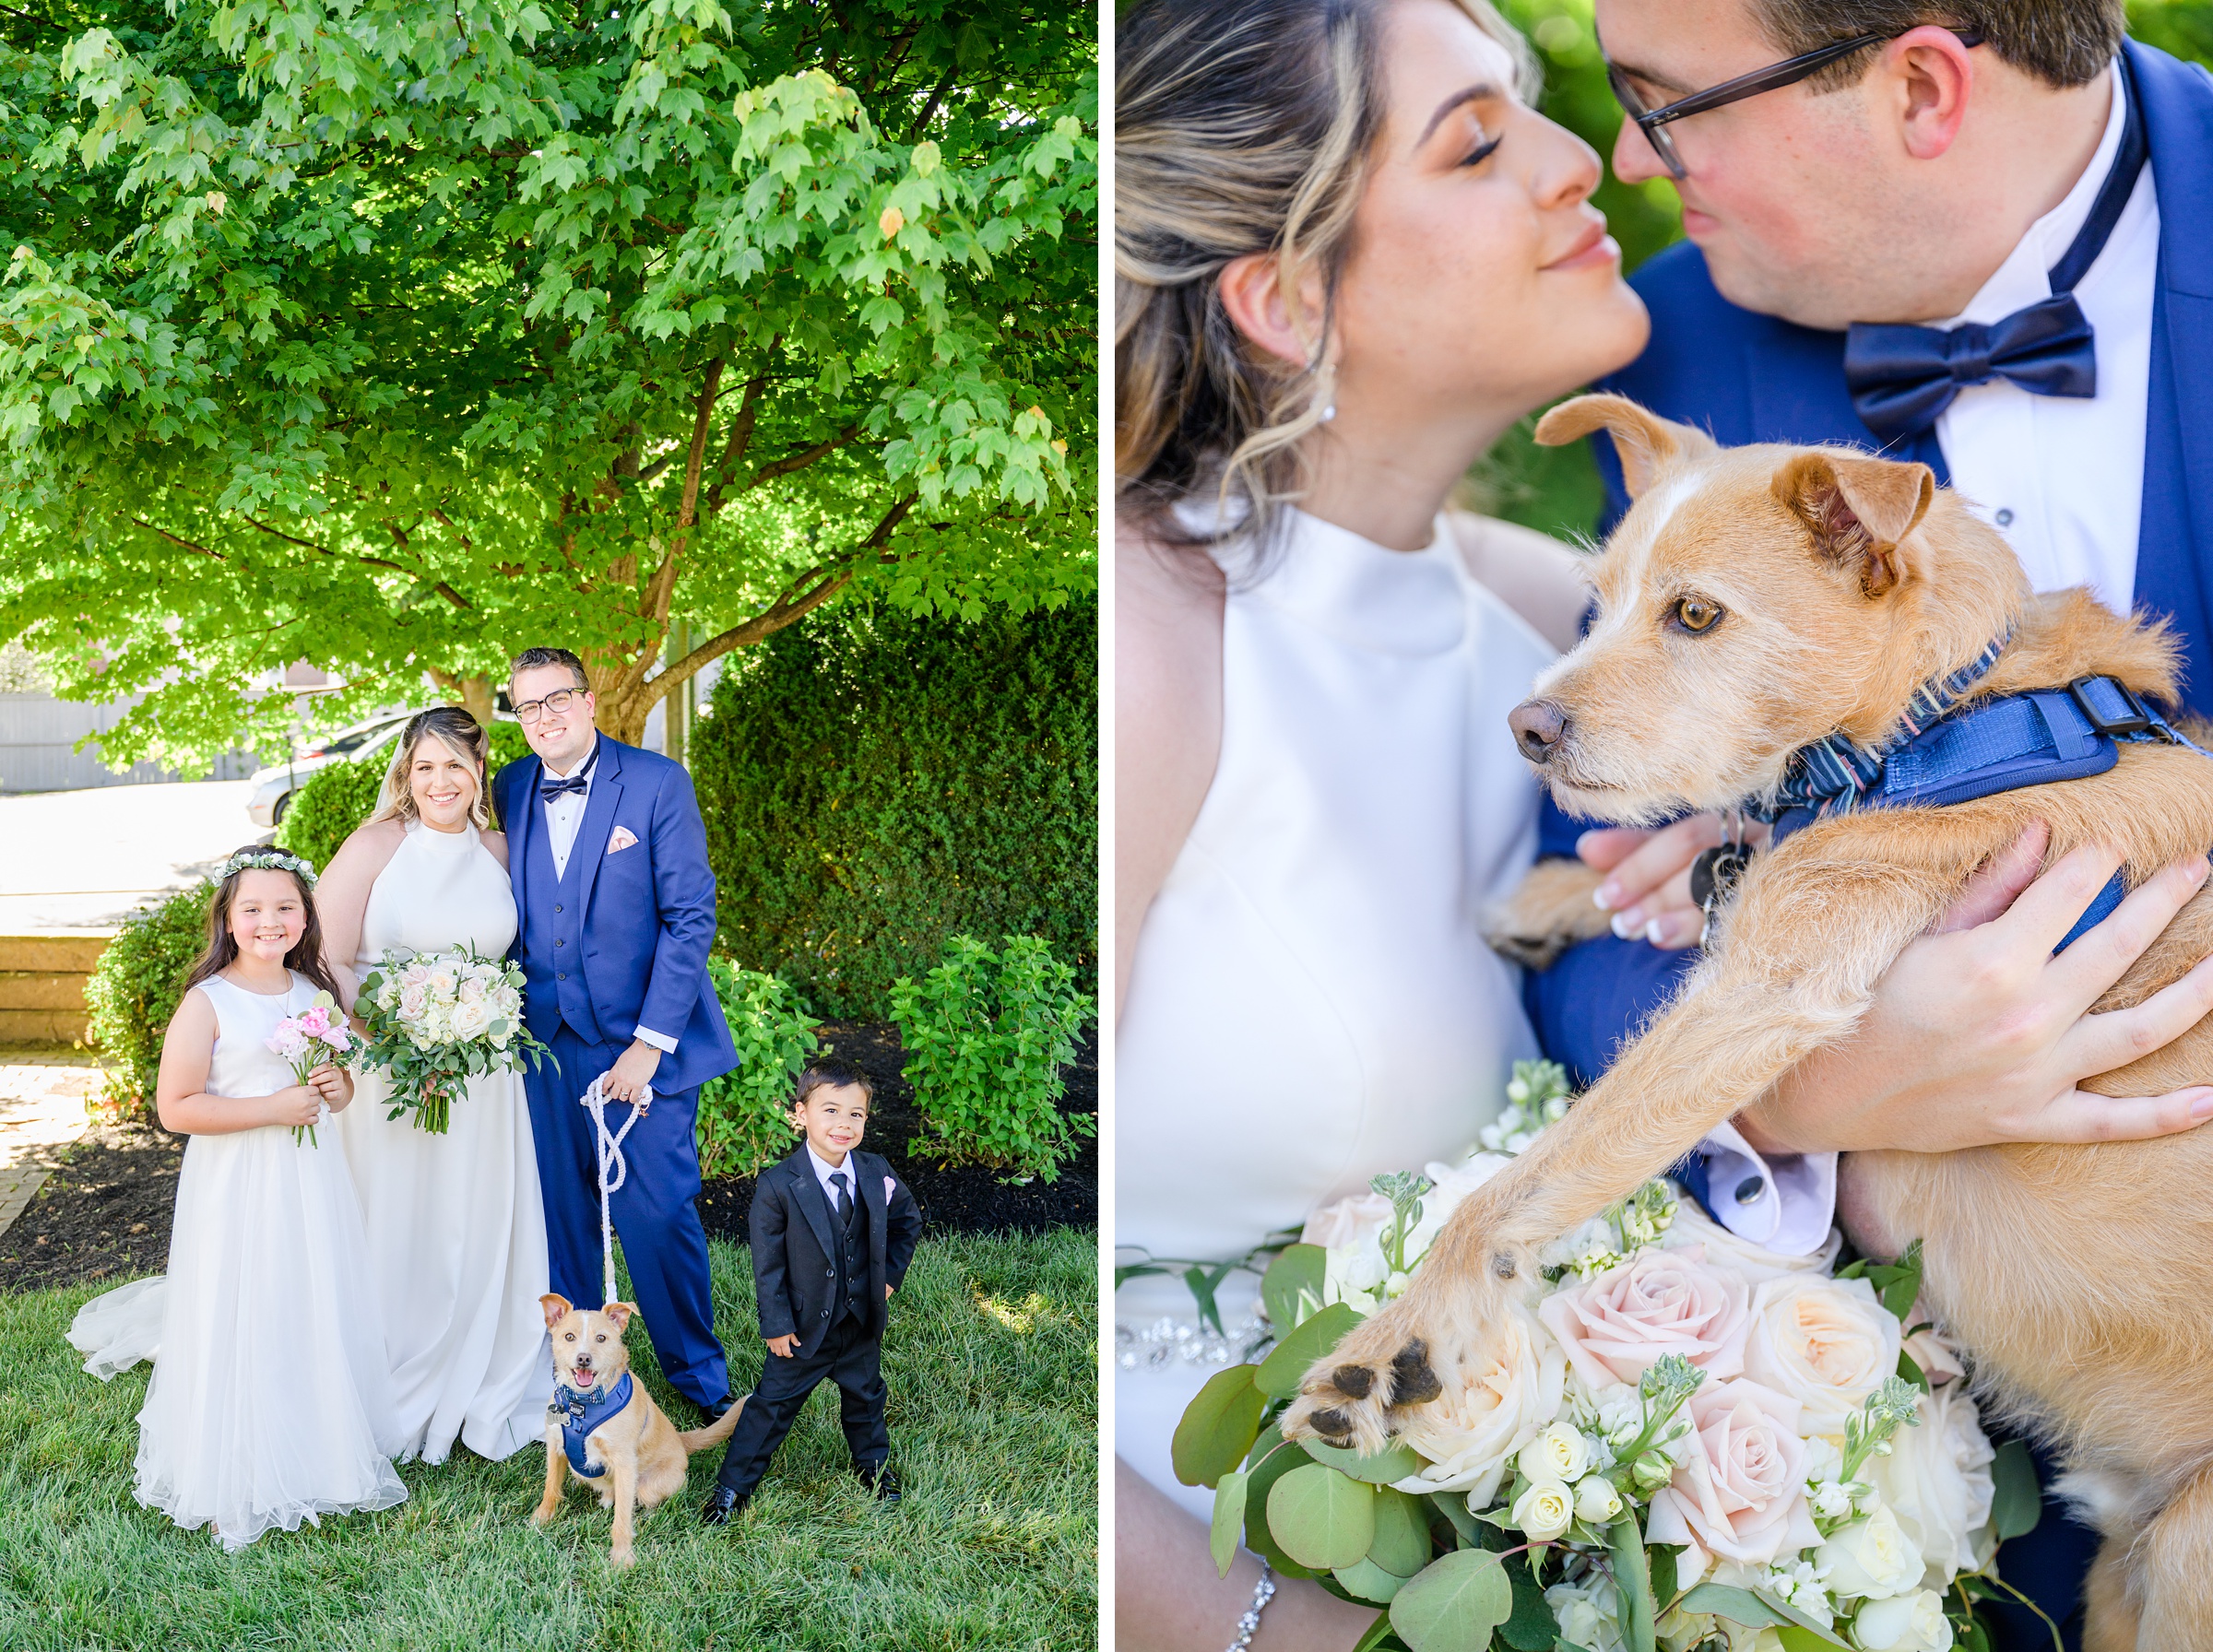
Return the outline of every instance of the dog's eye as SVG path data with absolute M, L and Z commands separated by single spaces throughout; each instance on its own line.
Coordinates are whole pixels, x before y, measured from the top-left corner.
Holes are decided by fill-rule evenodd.
M 572 1331 L 564 1334 L 564 1339 L 572 1341 L 575 1340 L 577 1334 Z
M 600 1342 L 604 1342 L 606 1338 L 604 1333 L 596 1334 L 595 1340 Z
M 1683 630 L 1694 633 L 1709 631 L 1722 619 L 1723 610 L 1716 605 L 1693 597 L 1686 597 L 1678 600 L 1673 611 L 1673 619 Z

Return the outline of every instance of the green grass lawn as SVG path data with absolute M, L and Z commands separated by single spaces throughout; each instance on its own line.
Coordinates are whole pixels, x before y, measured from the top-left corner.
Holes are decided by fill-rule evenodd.
M 1063 1230 L 1042 1236 L 964 1235 L 926 1239 L 894 1305 L 884 1355 L 893 1467 L 905 1482 L 903 1504 L 880 1509 L 850 1475 L 832 1384 L 813 1394 L 740 1525 L 712 1531 L 696 1524 L 720 1449 L 694 1457 L 687 1493 L 639 1522 L 635 1569 L 620 1575 L 607 1565 L 610 1516 L 574 1485 L 560 1520 L 543 1533 L 529 1527 L 545 1465 L 537 1448 L 496 1465 L 462 1451 L 443 1466 L 404 1468 L 410 1500 L 395 1509 L 267 1535 L 237 1557 L 135 1503 L 130 1491 L 145 1366 L 103 1385 L 83 1374 L 62 1332 L 83 1301 L 119 1281 L 0 1299 L 0 1648 L 1083 1648 L 1096 1643 L 1096 1251 L 1093 1233 Z M 733 1355 L 733 1386 L 749 1388 L 763 1366 L 746 1252 L 712 1245 L 718 1328 Z M 680 1426 L 692 1425 L 691 1408 L 670 1398 L 642 1332 L 632 1335 L 632 1360 Z

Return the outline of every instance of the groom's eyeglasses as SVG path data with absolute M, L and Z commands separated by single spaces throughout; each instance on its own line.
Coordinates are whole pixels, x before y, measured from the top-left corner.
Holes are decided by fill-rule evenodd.
M 545 714 L 560 714 L 565 711 L 582 690 L 557 690 L 539 699 L 524 702 L 515 707 L 515 714 L 519 722 L 526 725 L 534 724 Z
M 1688 176 L 1667 126 L 1671 123 L 1774 89 L 1793 85 L 1864 48 L 1895 39 L 1899 35 L 1876 32 L 1841 41 L 1727 81 L 1657 109 L 1648 109 L 1621 69 L 1607 59 L 1606 67 L 1610 86 L 1627 114 L 1639 128 L 1673 177 L 1681 182 Z M 1983 35 L 1972 30 L 1952 30 L 1964 47 L 1971 49 L 1983 44 Z

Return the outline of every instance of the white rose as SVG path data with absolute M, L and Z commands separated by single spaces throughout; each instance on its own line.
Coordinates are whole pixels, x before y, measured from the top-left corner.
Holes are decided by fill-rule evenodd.
M 1886 1599 L 1917 1588 L 1924 1573 L 1922 1554 L 1888 1507 L 1878 1507 L 1874 1514 L 1839 1530 L 1819 1547 L 1813 1560 L 1828 1589 L 1840 1600 L 1852 1598 Z
M 1954 1381 L 1918 1399 L 1920 1424 L 1899 1429 L 1892 1437 L 1890 1454 L 1870 1458 L 1861 1470 L 1921 1552 L 1927 1568 L 1921 1581 L 1925 1587 L 1943 1590 L 1956 1573 L 1974 1570 L 1982 1558 L 1976 1540 L 1990 1521 L 1994 1491 L 1991 1469 L 1994 1451 L 1981 1429 L 1976 1404 L 1963 1390 L 1964 1385 Z
M 1955 1645 L 1952 1628 L 1943 1612 L 1942 1597 L 1933 1590 L 1871 1601 L 1860 1611 L 1852 1625 L 1858 1645 L 1869 1652 L 1947 1652 Z
M 404 986 L 399 997 L 398 1011 L 401 1022 L 411 1024 L 420 1021 L 430 1005 L 426 990 L 419 984 Z
M 1800 1401 L 1805 1408 L 1800 1427 L 1805 1434 L 1842 1434 L 1847 1421 L 1883 1381 L 1898 1371 L 1901 1328 L 1865 1280 L 1834 1280 L 1794 1275 L 1774 1278 L 1758 1286 L 1752 1304 L 1752 1325 L 1745 1353 L 1745 1374 L 1757 1383 Z
M 1841 1236 L 1833 1227 L 1823 1248 L 1810 1255 L 1796 1257 L 1780 1255 L 1743 1239 L 1707 1217 L 1693 1199 L 1681 1196 L 1675 1220 L 1661 1237 L 1661 1247 L 1672 1250 L 1702 1245 L 1708 1265 L 1733 1268 L 1754 1286 L 1774 1278 L 1792 1276 L 1826 1276 L 1840 1247 Z
M 493 1016 L 492 1009 L 479 998 L 464 999 L 454 1008 L 450 1019 L 454 1035 L 464 1040 L 475 1039 L 484 1033 L 491 1025 Z
M 456 994 L 457 1000 L 465 1003 L 481 1001 L 485 996 L 486 988 L 485 984 L 481 979 L 472 975 L 460 983 Z
M 1581 1476 L 1590 1464 L 1590 1451 L 1582 1434 L 1564 1422 L 1555 1422 L 1526 1444 L 1518 1455 L 1516 1465 L 1521 1475 L 1533 1481 L 1544 1480 L 1573 1481 Z
M 1308 1218 L 1299 1241 L 1331 1250 L 1351 1250 L 1367 1243 L 1390 1222 L 1392 1208 L 1390 1200 L 1373 1192 L 1345 1198 L 1319 1209 Z
M 1594 1528 L 1608 1525 L 1618 1516 L 1622 1504 L 1618 1491 L 1604 1475 L 1591 1475 L 1582 1480 L 1576 1488 L 1575 1508 L 1578 1517 Z
M 1575 1493 L 1559 1481 L 1539 1481 L 1528 1485 L 1512 1508 L 1510 1518 L 1533 1541 L 1548 1541 L 1560 1536 L 1574 1519 Z
M 1444 1491 L 1468 1491 L 1471 1511 L 1489 1505 L 1514 1454 L 1560 1412 L 1566 1378 L 1567 1357 L 1524 1306 L 1510 1303 L 1476 1366 L 1444 1375 L 1444 1391 L 1438 1398 L 1414 1410 L 1401 1434 L 1406 1444 L 1429 1461 L 1423 1471 L 1398 1483 L 1399 1489 L 1416 1494 Z

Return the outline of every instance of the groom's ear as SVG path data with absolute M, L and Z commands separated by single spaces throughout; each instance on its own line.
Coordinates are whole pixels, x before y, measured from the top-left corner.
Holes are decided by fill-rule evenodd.
M 1632 501 L 1642 494 L 1659 471 L 1680 458 L 1701 455 L 1719 451 L 1711 438 L 1693 427 L 1664 419 L 1626 397 L 1609 394 L 1592 394 L 1573 398 L 1551 408 L 1535 425 L 1534 439 L 1540 445 L 1561 446 L 1601 429 L 1612 435 L 1622 467 L 1626 490 Z

